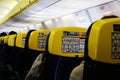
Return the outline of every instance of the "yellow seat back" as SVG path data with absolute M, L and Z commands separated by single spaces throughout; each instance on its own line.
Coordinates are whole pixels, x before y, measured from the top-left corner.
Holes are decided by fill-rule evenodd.
M 8 46 L 14 46 L 15 42 L 15 37 L 18 35 L 14 34 L 16 35 L 9 35 L 8 42 Z
M 50 30 L 36 30 L 38 31 L 33 31 L 30 35 L 29 40 L 28 47 L 31 49 L 39 51 L 45 51 L 46 40 L 48 35 L 50 32 Z
M 8 36 L 5 36 L 1 38 L 4 40 L 4 44 L 7 44 L 8 42 Z
M 57 28 L 53 29 L 50 35 L 48 45 L 48 49 L 49 53 L 56 55 L 67 57 L 75 57 L 77 56 L 82 57 L 84 56 L 83 52 L 84 54 L 84 49 L 85 37 L 87 29 L 85 28 L 76 27 L 72 26 L 74 27 L 67 27 Z
M 16 47 L 23 48 L 25 48 L 25 42 L 27 34 L 28 33 L 19 33 L 18 35 L 17 33 L 16 42 Z
M 5 38 L 1 36 L 0 38 L 0 42 L 5 39 L 2 38 Z
M 89 52 L 88 54 L 93 60 L 107 63 L 120 63 L 120 18 L 113 18 L 111 19 L 105 19 L 96 21 L 93 25 L 90 32 L 88 43 L 88 52 Z

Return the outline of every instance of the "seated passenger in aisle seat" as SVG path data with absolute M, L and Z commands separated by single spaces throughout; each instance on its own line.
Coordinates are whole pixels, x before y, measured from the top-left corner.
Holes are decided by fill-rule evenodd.
M 31 80 L 31 76 L 37 76 L 36 77 L 36 78 L 34 77 L 34 80 L 37 80 L 37 77 L 38 77 L 42 74 L 37 72 L 40 71 L 38 72 L 42 72 L 43 69 L 41 63 L 42 65 L 42 58 L 43 54 L 40 54 L 35 60 L 33 63 L 33 64 L 30 70 L 25 78 L 25 80 Z M 34 74 L 33 75 L 33 73 L 34 73 Z M 33 77 L 32 78 L 33 80 Z
M 84 59 L 80 64 L 79 66 L 75 67 L 72 71 L 72 72 L 70 76 L 70 80 L 83 80 L 83 71 L 84 63 Z
M 79 65 L 73 69 L 70 75 L 70 76 L 69 80 L 83 80 L 83 73 L 84 63 L 85 61 L 84 60 L 79 64 L 81 65 Z M 118 18 L 118 16 L 114 15 L 108 15 L 110 16 L 105 16 L 100 19 L 103 19 L 114 18 Z

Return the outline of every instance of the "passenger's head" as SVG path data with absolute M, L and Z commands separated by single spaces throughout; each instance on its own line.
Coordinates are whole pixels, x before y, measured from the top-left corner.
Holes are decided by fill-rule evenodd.
M 9 35 L 18 34 L 16 33 L 18 32 L 13 31 L 9 32 L 8 36 Z
M 104 19 L 113 18 L 120 18 L 118 16 L 114 15 L 107 15 L 109 16 L 104 16 L 100 19 Z
M 7 33 L 6 32 L 2 32 L 0 35 L 0 37 L 3 36 L 7 36 Z

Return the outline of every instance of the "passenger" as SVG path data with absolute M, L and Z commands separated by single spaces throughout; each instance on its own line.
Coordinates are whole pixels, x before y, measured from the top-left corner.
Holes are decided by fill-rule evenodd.
M 40 54 L 36 59 L 33 64 L 25 79 L 26 80 L 40 80 L 41 73 L 39 72 L 42 72 L 43 68 L 42 62 L 42 58 L 43 54 Z
M 83 80 L 83 75 L 84 63 L 85 61 L 84 60 L 79 64 L 81 65 L 79 65 L 73 69 L 70 75 L 70 76 L 69 80 Z M 100 19 L 103 19 L 114 18 L 118 18 L 118 16 L 114 15 L 108 15 L 110 16 L 105 16 Z
M 9 32 L 8 36 L 9 35 L 18 34 L 16 33 L 18 32 L 13 31 Z
M 5 36 L 7 36 L 7 33 L 6 32 L 2 32 L 0 35 L 0 37 Z
M 72 71 L 70 75 L 70 79 L 68 80 L 83 80 L 83 71 L 84 63 L 84 59 L 80 64 L 79 66 L 75 67 Z

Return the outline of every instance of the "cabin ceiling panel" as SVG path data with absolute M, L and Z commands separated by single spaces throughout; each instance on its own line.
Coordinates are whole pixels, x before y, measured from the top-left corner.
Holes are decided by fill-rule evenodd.
M 34 24 L 38 23 L 48 20 L 59 17 L 69 14 L 79 11 L 84 10 L 84 9 L 99 5 L 105 3 L 112 1 L 115 1 L 113 0 L 42 0 L 35 5 L 30 7 L 23 11 L 18 15 L 13 18 L 4 24 L 5 25 L 13 26 L 17 27 L 16 26 L 20 27 L 21 26 L 26 27 L 30 25 L 36 25 Z M 0 2 L 0 9 L 3 9 L 4 7 L 5 14 L 2 13 L 4 12 L 0 12 L 0 19 L 5 18 L 1 16 L 6 15 L 8 14 L 6 14 L 7 12 L 8 11 L 21 1 L 23 0 L 2 0 Z M 9 1 L 9 2 L 11 1 L 11 4 L 14 4 L 14 6 L 10 6 L 10 3 L 8 6 L 10 7 L 6 7 L 7 4 L 4 3 L 4 1 Z

